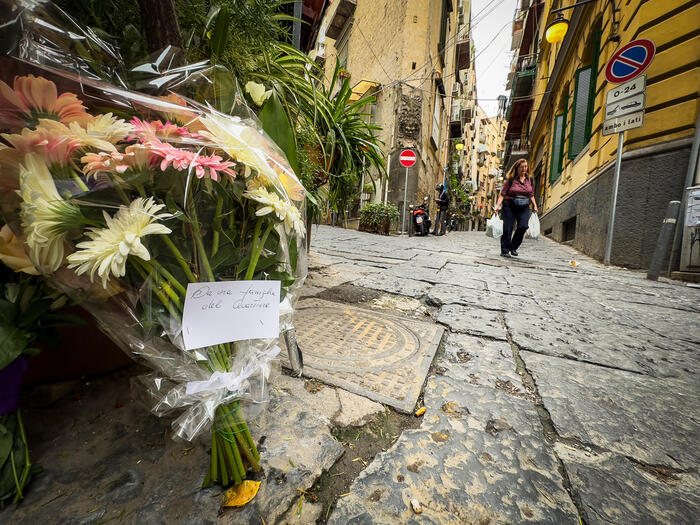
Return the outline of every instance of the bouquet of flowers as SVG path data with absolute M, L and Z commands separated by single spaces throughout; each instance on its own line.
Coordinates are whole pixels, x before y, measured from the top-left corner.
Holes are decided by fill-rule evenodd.
M 270 363 L 279 351 L 274 334 L 262 339 L 225 340 L 193 349 L 182 326 L 196 283 L 217 283 L 246 280 L 267 281 L 278 286 L 281 316 L 291 316 L 294 292 L 305 278 L 303 204 L 304 190 L 278 148 L 260 130 L 254 121 L 226 115 L 175 95 L 157 98 L 83 79 L 79 87 L 68 74 L 39 70 L 37 74 L 18 75 L 0 82 L 0 128 L 5 130 L 0 147 L 0 195 L 3 214 L 39 272 L 92 313 L 103 330 L 136 359 L 147 363 L 155 373 L 139 380 L 151 397 L 154 413 L 161 415 L 177 409 L 180 414 L 173 424 L 176 436 L 189 441 L 211 428 L 211 461 L 204 482 L 239 483 L 249 469 L 258 470 L 260 457 L 242 410 L 265 400 Z M 242 322 L 232 312 L 229 323 Z

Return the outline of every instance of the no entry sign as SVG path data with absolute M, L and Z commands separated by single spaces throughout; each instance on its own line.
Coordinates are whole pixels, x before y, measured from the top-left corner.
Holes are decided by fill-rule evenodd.
M 605 71 L 606 80 L 611 83 L 622 83 L 633 79 L 644 72 L 651 62 L 655 54 L 655 45 L 651 40 L 645 39 L 637 39 L 627 44 L 614 53 L 607 65 Z
M 416 162 L 416 155 L 411 149 L 405 149 L 400 154 L 399 161 L 401 165 L 407 168 L 412 167 Z

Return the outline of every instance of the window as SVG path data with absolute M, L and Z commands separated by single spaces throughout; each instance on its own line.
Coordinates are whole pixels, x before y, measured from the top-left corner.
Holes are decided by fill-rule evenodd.
M 588 66 L 578 70 L 575 79 L 574 97 L 572 109 L 572 117 L 571 130 L 569 138 L 569 158 L 575 158 L 586 145 L 590 137 L 587 127 L 589 108 L 592 102 L 590 95 L 591 89 L 592 66 Z
M 431 139 L 433 140 L 435 148 L 439 148 L 440 142 L 441 115 L 442 111 L 442 107 L 440 98 L 440 94 L 436 88 L 434 104 L 434 108 L 432 126 L 432 130 Z
M 566 128 L 566 112 L 556 115 L 554 124 L 553 141 L 551 156 L 550 179 L 550 183 L 554 183 L 560 176 L 563 168 L 563 149 L 565 140 L 564 140 Z
M 587 146 L 592 134 L 592 123 L 595 106 L 596 86 L 598 67 L 598 60 L 601 32 L 597 31 L 593 37 L 591 60 L 590 65 L 581 68 L 576 72 L 572 115 L 571 132 L 569 138 L 569 158 L 574 158 Z

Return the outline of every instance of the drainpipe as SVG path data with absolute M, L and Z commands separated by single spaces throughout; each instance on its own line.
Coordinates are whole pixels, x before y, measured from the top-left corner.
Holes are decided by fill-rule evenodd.
M 682 194 L 680 210 L 673 241 L 673 246 L 666 276 L 670 277 L 673 270 L 680 267 L 681 246 L 687 203 L 687 194 L 686 189 L 695 183 L 698 167 L 698 158 L 700 151 L 700 110 L 696 118 L 694 139 L 692 144 L 687 172 Z

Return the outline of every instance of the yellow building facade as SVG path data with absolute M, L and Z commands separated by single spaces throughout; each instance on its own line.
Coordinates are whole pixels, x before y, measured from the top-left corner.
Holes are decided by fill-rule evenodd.
M 562 12 L 569 21 L 568 32 L 561 42 L 551 44 L 544 38 L 545 28 L 555 17 L 551 9 L 575 5 L 572 0 L 540 2 L 524 2 L 515 18 L 521 32 L 513 37 L 519 39 L 518 56 L 512 73 L 511 112 L 508 133 L 512 151 L 518 149 L 528 157 L 535 177 L 543 232 L 558 241 L 567 242 L 598 259 L 603 257 L 607 237 L 612 191 L 612 181 L 618 142 L 617 134 L 603 136 L 604 110 L 607 92 L 615 85 L 606 81 L 604 68 L 615 52 L 630 41 L 642 38 L 651 40 L 656 45 L 656 56 L 646 70 L 646 105 L 643 126 L 625 133 L 613 239 L 612 263 L 644 269 L 649 264 L 668 201 L 681 200 L 700 103 L 700 4 L 696 1 L 668 0 L 663 1 L 621 0 L 591 2 Z

